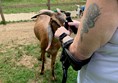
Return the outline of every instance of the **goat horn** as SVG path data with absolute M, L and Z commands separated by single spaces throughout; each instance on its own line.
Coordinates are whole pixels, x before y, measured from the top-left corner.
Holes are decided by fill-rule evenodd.
M 38 18 L 36 17 L 40 15 L 38 14 L 30 18 L 32 19 L 36 18 Z
M 36 18 L 38 17 L 36 16 L 44 15 L 53 16 L 51 15 L 55 12 L 43 11 L 45 12 L 42 12 L 32 17 L 31 18 L 31 19 Z

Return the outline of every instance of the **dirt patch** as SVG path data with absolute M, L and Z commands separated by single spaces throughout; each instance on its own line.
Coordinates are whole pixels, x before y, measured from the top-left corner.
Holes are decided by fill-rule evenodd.
M 22 23 L 15 23 L 4 25 L 0 25 L 0 44 L 9 44 L 7 45 L 16 44 L 26 44 L 34 42 L 34 43 L 37 42 L 37 38 L 36 40 L 33 30 L 34 24 L 34 22 L 24 22 Z
M 16 63 L 18 64 L 16 65 L 22 65 L 28 68 L 33 68 L 35 63 L 38 63 L 37 59 L 31 56 L 23 55 L 20 61 Z
M 0 78 L 0 83 L 3 83 L 1 79 Z
M 38 13 L 39 12 L 32 12 L 28 13 L 24 13 L 10 14 L 4 14 L 5 20 L 8 21 L 14 21 L 27 20 L 33 20 L 30 18 Z M 76 17 L 76 11 L 68 11 L 71 12 L 71 16 L 74 17 Z M 1 17 L 0 20 L 1 21 L 2 21 Z
M 23 13 L 11 14 L 4 14 L 5 20 L 8 21 L 14 21 L 27 20 L 33 20 L 30 18 L 36 14 L 35 12 L 30 12 L 32 13 Z M 1 17 L 0 20 L 1 21 L 2 21 Z
M 35 22 L 22 22 L 18 23 L 13 23 L 5 25 L 0 25 L 0 45 L 5 45 L 5 48 L 18 47 L 16 46 L 31 44 L 39 43 L 39 42 L 35 36 L 34 33 L 34 26 Z M 23 65 L 29 68 L 31 68 L 35 65 L 33 64 L 38 62 L 37 61 L 36 58 L 32 57 L 33 56 L 23 55 L 20 60 L 19 62 L 15 62 L 19 65 Z M 50 60 L 48 57 L 45 65 L 46 67 L 46 69 L 50 69 Z M 0 49 L 0 52 L 5 51 L 7 50 L 4 49 Z M 41 67 L 41 63 L 39 66 Z
M 11 50 L 12 46 L 14 48 L 21 45 L 25 45 L 35 43 L 39 43 L 39 42 L 36 38 L 34 34 L 33 28 L 35 23 L 36 22 L 23 22 L 19 23 L 13 23 L 5 25 L 0 25 L 0 45 L 4 45 L 4 48 L 2 48 L 1 47 L 0 52 L 2 52 L 2 53 L 6 51 L 5 48 L 10 48 Z M 31 56 L 23 55 L 20 60 L 21 61 L 17 62 L 16 61 L 17 65 L 23 65 L 29 68 L 31 68 L 35 65 L 34 64 L 38 62 L 37 59 Z

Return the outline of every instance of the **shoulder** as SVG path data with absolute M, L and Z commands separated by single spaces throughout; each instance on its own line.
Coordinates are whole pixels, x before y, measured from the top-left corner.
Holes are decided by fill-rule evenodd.
M 82 29 L 84 32 L 88 32 L 88 30 L 89 28 L 89 32 L 93 33 L 94 31 L 95 33 L 96 34 L 101 35 L 105 37 L 107 37 L 105 34 L 107 33 L 108 36 L 113 34 L 116 29 L 118 25 L 118 20 L 117 22 L 118 16 L 118 5 L 117 0 L 112 1 L 110 0 L 88 0 L 86 6 L 85 12 L 82 19 Z M 99 33 L 100 32 L 102 33 Z

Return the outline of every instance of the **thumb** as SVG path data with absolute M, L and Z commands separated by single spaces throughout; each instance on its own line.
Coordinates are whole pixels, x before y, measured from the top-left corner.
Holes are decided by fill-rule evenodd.
M 75 27 L 75 23 L 73 22 L 69 22 L 69 24 L 68 22 L 69 26 L 73 26 L 74 25 Z

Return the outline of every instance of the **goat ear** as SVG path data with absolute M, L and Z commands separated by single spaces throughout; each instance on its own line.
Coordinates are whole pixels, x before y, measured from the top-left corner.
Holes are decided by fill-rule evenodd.
M 56 9 L 58 14 L 61 14 L 61 10 L 58 8 Z
M 38 18 L 36 17 L 40 15 L 38 14 L 30 18 L 32 19 L 36 18 Z
M 52 21 L 53 20 L 51 16 L 50 21 Z
M 62 13 L 65 13 L 67 11 L 61 10 Z
M 53 20 L 53 18 L 51 16 L 49 24 L 51 24 L 51 23 Z

